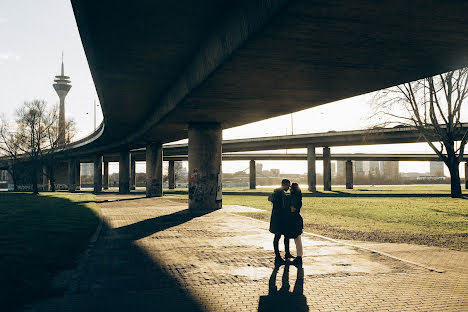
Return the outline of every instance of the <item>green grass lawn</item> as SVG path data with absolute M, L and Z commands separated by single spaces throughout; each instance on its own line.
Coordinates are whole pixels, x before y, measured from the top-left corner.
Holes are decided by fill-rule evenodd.
M 93 194 L 57 192 L 55 193 L 42 193 L 37 196 L 25 193 L 0 193 L 0 286 L 2 290 L 0 294 L 1 309 L 9 306 L 13 308 L 37 299 L 63 292 L 63 287 L 52 287 L 52 280 L 58 273 L 75 267 L 81 253 L 85 248 L 90 237 L 95 230 L 99 220 Z
M 380 186 L 378 187 L 358 187 L 353 190 L 348 190 L 341 188 L 336 188 L 331 192 L 322 192 L 312 193 L 305 191 L 301 213 L 303 217 L 306 231 L 339 239 L 348 239 L 384 242 L 403 242 L 447 247 L 459 250 L 468 250 L 468 199 L 451 199 L 449 186 Z M 261 209 L 266 212 L 240 214 L 266 221 L 270 219 L 271 205 L 267 200 L 267 196 L 273 189 L 259 189 L 255 190 L 241 189 L 224 189 L 223 194 L 223 204 L 232 204 L 248 206 Z

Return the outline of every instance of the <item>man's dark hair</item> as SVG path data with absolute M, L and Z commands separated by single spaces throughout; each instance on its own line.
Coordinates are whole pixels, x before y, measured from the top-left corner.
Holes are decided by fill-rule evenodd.
M 290 180 L 286 179 L 284 179 L 281 181 L 281 185 L 290 185 Z

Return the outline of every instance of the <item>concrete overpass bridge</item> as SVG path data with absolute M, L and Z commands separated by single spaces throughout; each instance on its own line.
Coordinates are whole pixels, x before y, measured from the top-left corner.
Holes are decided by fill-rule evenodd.
M 213 209 L 221 206 L 221 191 L 220 187 L 222 130 L 228 128 L 304 109 L 463 67 L 468 66 L 468 3 L 441 1 L 382 1 L 370 3 L 366 1 L 252 0 L 226 1 L 156 1 L 128 2 L 71 0 L 84 48 L 105 117 L 103 123 L 93 134 L 61 151 L 62 156 L 70 159 L 70 180 L 75 179 L 76 157 L 93 155 L 97 170 L 102 170 L 102 154 L 118 152 L 120 161 L 121 192 L 129 192 L 130 150 L 146 146 L 147 176 L 147 196 L 162 195 L 162 144 L 189 137 L 187 152 L 191 178 L 189 196 L 191 209 Z

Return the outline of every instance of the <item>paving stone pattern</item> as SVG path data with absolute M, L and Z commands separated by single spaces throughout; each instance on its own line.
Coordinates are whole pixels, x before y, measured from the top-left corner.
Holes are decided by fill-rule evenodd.
M 131 196 L 99 195 L 103 223 L 100 234 L 71 281 L 69 290 L 63 298 L 55 298 L 39 302 L 27 311 L 468 311 L 468 274 L 466 270 L 466 253 L 435 250 L 432 257 L 430 249 L 418 247 L 411 253 L 412 245 L 394 244 L 372 245 L 361 242 L 354 242 L 372 250 L 381 247 L 388 253 L 395 252 L 398 257 L 420 262 L 431 259 L 426 265 L 440 266 L 447 272 L 438 273 L 370 251 L 321 238 L 305 233 L 303 241 L 305 254 L 303 270 L 289 265 L 275 268 L 273 261 L 272 234 L 268 232 L 268 224 L 252 219 L 231 214 L 235 211 L 254 209 L 249 207 L 229 206 L 214 212 L 196 216 L 189 213 L 185 202 L 167 198 L 139 199 Z M 294 241 L 290 246 L 294 254 Z

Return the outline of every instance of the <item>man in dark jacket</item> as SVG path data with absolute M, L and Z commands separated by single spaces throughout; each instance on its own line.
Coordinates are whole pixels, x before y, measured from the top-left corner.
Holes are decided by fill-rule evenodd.
M 269 195 L 268 200 L 272 202 L 273 204 L 272 212 L 270 222 L 270 227 L 269 229 L 271 233 L 275 234 L 273 244 L 275 255 L 275 264 L 286 263 L 281 257 L 279 250 L 279 242 L 281 235 L 285 234 L 286 226 L 285 221 L 288 215 L 289 209 L 288 197 L 287 197 L 286 193 L 290 187 L 290 181 L 284 178 L 281 183 L 281 187 L 276 189 L 273 194 Z M 284 238 L 286 258 L 290 255 L 289 248 L 289 240 L 285 236 Z

